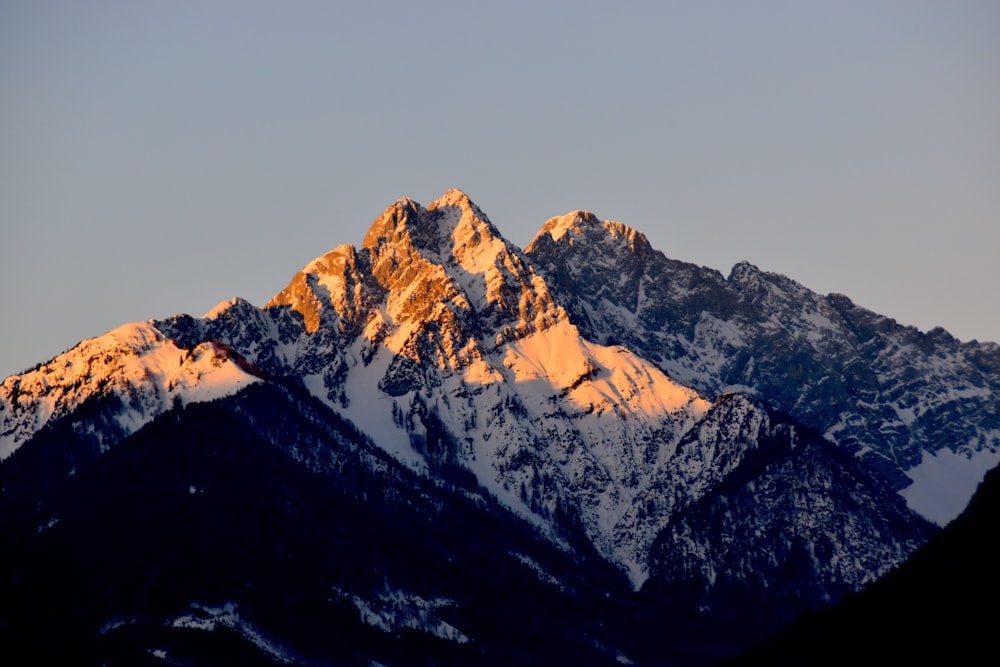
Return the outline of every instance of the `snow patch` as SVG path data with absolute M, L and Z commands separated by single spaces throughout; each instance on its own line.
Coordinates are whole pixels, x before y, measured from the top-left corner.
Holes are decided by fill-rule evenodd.
M 556 578 L 530 557 L 524 554 L 511 552 L 511 554 L 519 561 L 535 573 L 539 580 L 560 590 L 565 592 L 566 588 L 560 580 Z
M 286 664 L 296 662 L 295 657 L 280 646 L 265 637 L 249 620 L 242 617 L 235 603 L 227 603 L 220 607 L 213 607 L 196 603 L 191 603 L 191 613 L 178 617 L 169 624 L 173 627 L 212 632 L 221 627 L 235 631 L 269 657 L 279 662 Z
M 384 592 L 369 600 L 334 589 L 338 594 L 351 600 L 359 610 L 363 623 L 387 633 L 392 633 L 401 628 L 415 629 L 446 640 L 462 644 L 470 642 L 470 638 L 452 625 L 438 617 L 439 610 L 457 605 L 453 600 L 442 598 L 427 600 L 417 595 L 400 590 Z
M 502 364 L 512 371 L 514 381 L 521 382 L 536 380 L 545 380 L 557 389 L 566 388 L 591 372 L 592 362 L 582 344 L 582 339 L 575 327 L 567 321 L 560 321 L 553 326 L 528 336 L 508 345 Z

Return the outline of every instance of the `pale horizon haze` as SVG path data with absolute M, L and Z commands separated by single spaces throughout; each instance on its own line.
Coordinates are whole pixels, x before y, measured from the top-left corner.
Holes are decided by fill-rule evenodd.
M 49 1 L 5 0 L 0 9 L 0 379 L 123 324 L 186 312 L 198 316 L 236 295 L 261 306 L 310 260 L 341 244 L 359 245 L 371 222 L 393 201 L 406 196 L 426 205 L 454 186 L 468 193 L 509 241 L 523 249 L 548 218 L 581 208 L 637 228 L 666 256 L 728 272 L 738 260 L 787 276 L 820 293 L 843 292 L 859 305 L 925 331 L 939 325 L 963 340 L 1000 341 L 1000 1 L 691 2 L 525 2 L 487 3 Z

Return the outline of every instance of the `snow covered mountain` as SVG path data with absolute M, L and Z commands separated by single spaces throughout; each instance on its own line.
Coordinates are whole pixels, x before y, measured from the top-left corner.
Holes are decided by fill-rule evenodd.
M 432 638 L 429 662 L 546 664 L 545 632 L 582 663 L 701 664 L 740 649 L 808 608 L 827 605 L 888 571 L 929 539 L 935 529 L 910 508 L 939 523 L 955 511 L 946 500 L 906 486 L 904 475 L 920 480 L 920 454 L 939 462 L 951 451 L 975 473 L 999 456 L 996 397 L 1000 352 L 995 345 L 961 344 L 942 333 L 920 334 L 849 304 L 844 297 L 820 297 L 787 280 L 740 264 L 730 277 L 667 259 L 634 230 L 580 212 L 549 221 L 524 253 L 510 244 L 464 193 L 453 190 L 427 206 L 400 199 L 374 221 L 360 248 L 345 244 L 309 263 L 262 309 L 236 298 L 197 318 L 186 315 L 121 327 L 0 385 L 0 526 L 11 542 L 0 598 L 31 601 L 32 613 L 19 621 L 15 601 L 2 608 L 1 625 L 38 640 L 54 625 L 76 622 L 83 642 L 99 654 L 140 650 L 156 657 L 180 651 L 189 633 L 223 629 L 227 647 L 271 662 L 413 664 L 414 636 Z M 65 592 L 46 583 L 90 529 L 126 554 L 149 561 L 156 573 L 119 586 L 102 566 L 67 568 L 92 583 L 65 586 L 101 601 L 55 613 Z M 296 591 L 320 584 L 326 592 L 310 603 L 276 590 L 252 565 L 273 573 L 286 556 L 306 565 L 287 584 Z M 158 518 L 165 533 L 189 548 L 165 547 L 155 535 L 134 536 L 139 515 L 104 501 L 109 494 Z M 530 630 L 516 642 L 476 609 L 521 614 Z M 277 598 L 292 614 L 316 613 L 297 631 L 266 610 Z M 199 542 L 233 561 L 234 577 L 194 555 Z M 322 645 L 324 622 L 354 628 L 339 649 Z M 479 580 L 518 581 L 516 602 Z M 137 566 L 124 555 L 106 560 L 131 573 Z M 88 563 L 101 561 L 101 548 L 87 548 Z M 249 493 L 247 511 L 235 500 Z
M 66 353 L 21 375 L 6 378 L 0 388 L 0 415 L 3 426 L 0 436 L 0 460 L 5 459 L 52 420 L 69 417 L 89 399 L 100 396 L 116 400 L 115 409 L 108 412 L 109 421 L 86 426 L 98 443 L 106 448 L 167 410 L 187 403 L 209 400 L 235 392 L 257 379 L 230 356 L 229 352 L 213 342 L 182 349 L 149 322 L 124 325 L 97 338 L 85 340 Z
M 729 390 L 747 391 L 762 397 L 770 405 L 805 422 L 862 459 L 899 488 L 913 509 L 942 526 L 962 511 L 986 471 L 1000 463 L 1000 347 L 996 343 L 960 342 L 941 329 L 923 333 L 860 307 L 841 294 L 819 295 L 786 277 L 761 271 L 746 261 L 735 266 L 727 278 L 716 271 L 667 258 L 640 233 L 618 222 L 602 222 L 584 211 L 549 220 L 525 251 L 586 339 L 609 344 L 618 342 L 664 369 L 675 380 L 710 396 Z

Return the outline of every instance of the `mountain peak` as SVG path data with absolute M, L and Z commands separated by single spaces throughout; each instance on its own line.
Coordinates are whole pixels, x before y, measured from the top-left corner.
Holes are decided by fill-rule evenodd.
M 621 222 L 615 221 L 602 221 L 590 211 L 577 210 L 562 216 L 549 219 L 526 249 L 529 253 L 547 237 L 553 242 L 564 242 L 573 245 L 581 242 L 601 246 L 618 246 L 623 242 L 627 243 L 630 252 L 636 254 L 650 249 L 650 245 L 645 235 Z
M 478 206 L 462 190 L 450 189 L 425 208 L 417 202 L 408 198 L 399 199 L 385 211 L 371 226 L 362 244 L 364 248 L 376 250 L 382 245 L 391 244 L 402 250 L 415 250 L 429 259 L 436 261 L 447 260 L 460 245 L 459 237 L 473 236 L 479 241 L 503 241 L 501 235 Z
M 209 320 L 213 320 L 218 318 L 233 309 L 241 309 L 254 308 L 253 304 L 241 297 L 235 297 L 228 300 L 223 301 L 219 303 L 203 315 L 201 319 Z
M 385 244 L 395 244 L 410 237 L 412 230 L 418 218 L 418 213 L 422 208 L 417 202 L 408 198 L 401 198 L 387 208 L 383 212 L 372 224 L 362 242 L 362 248 L 376 248 Z
M 761 270 L 755 265 L 746 260 L 741 260 L 732 267 L 728 279 L 730 281 L 740 281 L 745 280 L 750 276 L 755 276 L 760 274 Z
M 550 235 L 554 241 L 558 241 L 570 233 L 582 235 L 588 231 L 600 228 L 601 222 L 592 212 L 581 210 L 577 210 L 564 215 L 551 218 L 545 223 L 536 238 L 544 234 Z
M 481 214 L 481 212 L 464 191 L 456 188 L 451 188 L 429 205 L 427 209 L 431 210 L 445 206 L 457 206 L 463 209 L 469 209 Z

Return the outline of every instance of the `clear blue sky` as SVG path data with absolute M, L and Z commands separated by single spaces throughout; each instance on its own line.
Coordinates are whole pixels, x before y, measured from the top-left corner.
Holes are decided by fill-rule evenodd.
M 298 2 L 5 0 L 0 12 L 0 377 L 15 372 L 123 323 L 187 312 L 197 315 L 238 294 L 261 306 L 311 259 L 342 243 L 359 244 L 373 218 L 400 196 L 427 203 L 451 187 L 463 188 L 512 242 L 523 248 L 546 219 L 579 208 L 635 226 L 669 256 L 727 271 L 740 259 L 789 276 L 819 292 L 843 292 L 860 304 L 925 330 L 939 324 L 963 339 L 1000 340 L 1000 2 L 899 0 L 752 2 Z

